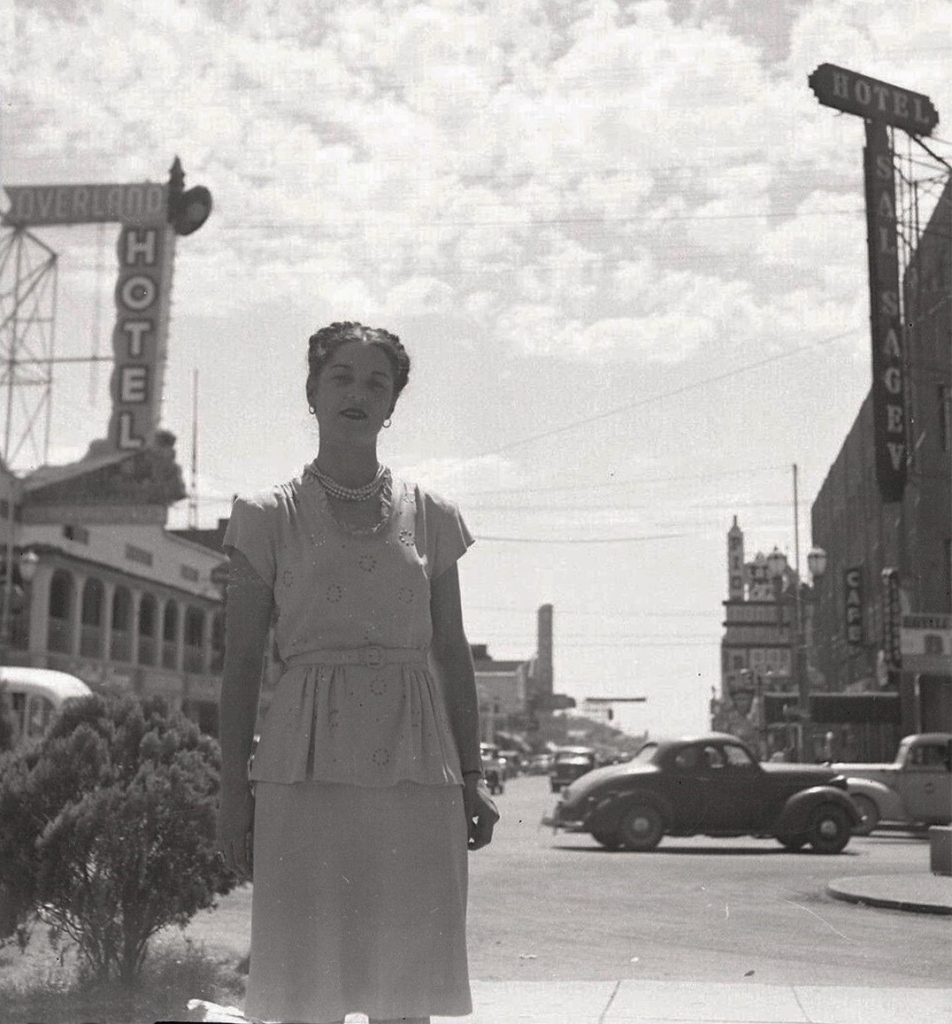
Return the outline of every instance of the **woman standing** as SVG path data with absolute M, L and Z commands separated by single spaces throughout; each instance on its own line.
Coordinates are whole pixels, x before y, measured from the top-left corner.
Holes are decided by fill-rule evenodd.
M 463 627 L 456 561 L 473 541 L 454 504 L 394 477 L 378 462 L 377 442 L 408 379 L 409 356 L 395 335 L 355 323 L 334 323 L 309 338 L 307 398 L 319 425 L 319 453 L 299 477 L 254 497 L 236 499 L 224 541 L 231 565 L 226 617 L 227 639 L 221 702 L 222 784 L 218 842 L 228 865 L 254 874 L 251 963 L 245 1013 L 270 1020 L 333 1024 L 350 1012 L 365 1012 L 373 1022 L 428 1022 L 430 1014 L 463 1015 L 471 1011 L 465 938 L 467 852 L 489 844 L 498 813 L 482 781 L 473 663 Z M 263 651 L 275 615 L 275 639 L 283 670 L 248 774 Z

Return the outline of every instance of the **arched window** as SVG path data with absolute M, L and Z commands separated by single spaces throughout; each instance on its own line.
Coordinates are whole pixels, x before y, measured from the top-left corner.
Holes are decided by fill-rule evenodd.
M 104 586 L 100 580 L 91 576 L 85 582 L 82 595 L 81 618 L 80 653 L 85 657 L 101 658 L 103 649 L 102 621 L 105 596 Z
M 121 661 L 131 661 L 131 638 L 132 600 L 130 591 L 127 587 L 120 585 L 115 588 L 112 605 L 112 625 L 110 657 L 114 660 Z
M 224 615 L 222 611 L 215 611 L 213 615 L 211 629 L 211 659 L 209 667 L 210 672 L 221 672 L 223 668 L 225 631 L 224 626 Z
M 163 615 L 162 638 L 162 666 L 171 669 L 178 669 L 178 659 L 177 644 L 179 632 L 179 607 L 176 601 L 169 599 L 166 604 Z
M 64 653 L 71 653 L 71 614 L 74 597 L 74 585 L 72 575 L 64 569 L 58 569 L 52 574 L 49 597 L 49 633 L 48 646 L 49 650 Z
M 151 593 L 144 593 L 140 602 L 138 620 L 138 663 L 148 665 L 154 665 L 156 660 L 156 638 L 158 611 L 156 599 Z
M 185 613 L 184 626 L 184 670 L 190 672 L 204 672 L 203 640 L 205 615 L 203 610 L 194 606 L 188 606 Z

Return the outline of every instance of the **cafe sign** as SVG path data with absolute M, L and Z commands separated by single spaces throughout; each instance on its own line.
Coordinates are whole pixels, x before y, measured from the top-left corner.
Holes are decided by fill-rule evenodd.
M 845 620 L 844 625 L 846 642 L 849 647 L 854 649 L 862 646 L 864 642 L 863 611 L 863 570 L 861 566 L 846 568 L 843 575 L 844 583 L 844 610 Z
M 899 571 L 894 568 L 887 568 L 882 571 L 883 592 L 882 597 L 882 619 L 883 625 L 882 648 L 884 666 L 889 670 L 899 670 L 902 666 L 901 633 L 902 626 L 901 621 L 902 615 L 900 597 Z

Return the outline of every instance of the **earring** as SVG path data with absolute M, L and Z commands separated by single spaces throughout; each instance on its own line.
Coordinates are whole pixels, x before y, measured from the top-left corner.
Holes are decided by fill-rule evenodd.
M 391 426 L 391 422 L 392 422 L 390 417 L 388 417 L 388 418 L 384 420 L 382 425 L 384 428 L 388 428 Z
M 308 407 L 309 413 L 313 415 L 314 414 L 316 410 L 314 406 L 313 405 L 309 405 Z

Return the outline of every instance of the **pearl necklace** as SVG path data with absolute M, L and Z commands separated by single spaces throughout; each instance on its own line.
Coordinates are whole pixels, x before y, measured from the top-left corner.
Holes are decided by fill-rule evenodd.
M 317 467 L 316 463 L 311 463 L 308 467 L 308 471 L 316 478 L 328 495 L 343 501 L 354 502 L 365 501 L 377 494 L 383 485 L 388 469 L 379 463 L 375 476 L 369 483 L 357 488 L 349 488 L 336 481 Z

